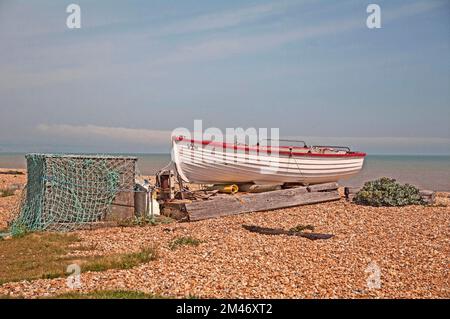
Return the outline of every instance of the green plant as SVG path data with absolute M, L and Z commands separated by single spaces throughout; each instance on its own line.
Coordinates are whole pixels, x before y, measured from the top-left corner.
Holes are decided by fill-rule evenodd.
M 68 264 L 73 262 L 65 256 L 71 252 L 70 246 L 76 244 L 80 239 L 73 234 L 45 233 L 33 232 L 35 233 L 25 233 L 7 240 L 0 241 L 0 255 L 8 258 L 0 258 L 0 284 L 7 282 L 45 278 L 53 278 L 57 276 L 61 277 L 65 276 L 65 270 Z
M 19 222 L 12 225 L 11 229 L 11 233 L 13 238 L 19 238 L 23 237 L 29 233 L 30 233 L 26 225 L 22 223 Z
M 20 296 L 21 297 L 17 297 L 13 296 L 15 297 L 8 295 L 0 295 L 0 300 L 5 299 L 24 299 L 24 297 Z
M 140 291 L 122 290 L 98 290 L 93 292 L 85 293 L 74 292 L 62 294 L 50 297 L 45 297 L 45 299 L 158 299 L 163 298 L 162 296 L 145 293 Z
M 100 257 L 81 265 L 83 271 L 95 271 L 95 272 L 108 270 L 109 269 L 129 269 L 144 263 L 154 260 L 158 257 L 158 251 L 156 246 L 152 246 L 148 247 L 143 247 L 140 251 L 131 253 L 116 255 Z
M 199 240 L 189 236 L 183 236 L 185 237 L 180 237 L 176 238 L 170 243 L 169 248 L 172 250 L 174 250 L 180 246 L 187 245 L 197 246 L 202 242 Z
M 168 299 L 173 297 L 164 296 L 156 294 L 151 294 L 139 291 L 129 290 L 95 290 L 95 291 L 83 293 L 81 292 L 71 292 L 49 296 L 43 296 L 37 297 L 40 299 Z M 24 299 L 24 297 L 20 296 L 0 295 L 0 299 Z
M 417 188 L 408 184 L 404 184 L 404 185 L 397 183 L 395 179 L 391 179 L 386 177 L 381 178 L 373 181 L 366 182 L 361 190 L 354 196 L 354 202 L 358 204 L 378 207 L 383 206 L 399 206 L 425 204 L 424 203 Z
M 53 279 L 62 277 L 66 275 L 66 273 L 64 269 L 63 268 L 60 272 L 46 273 L 41 276 L 42 279 Z
M 73 257 L 73 253 L 81 248 L 95 252 L 95 244 L 82 246 L 83 242 L 75 234 L 67 234 L 44 232 L 25 233 L 22 236 L 0 241 L 0 256 L 6 256 L 9 258 L 0 258 L 0 285 L 4 283 L 23 280 L 32 280 L 42 278 L 50 279 L 64 277 L 68 275 L 66 271 L 68 265 L 75 263 L 79 264 L 82 271 L 104 271 L 110 269 L 128 269 L 153 260 L 158 257 L 158 247 L 155 245 L 146 246 L 135 252 L 125 253 L 118 253 L 107 255 L 93 255 Z

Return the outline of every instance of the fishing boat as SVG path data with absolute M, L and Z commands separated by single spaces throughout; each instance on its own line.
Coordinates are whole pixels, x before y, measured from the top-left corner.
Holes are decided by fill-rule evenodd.
M 307 185 L 330 182 L 335 182 L 339 180 L 348 178 L 356 174 L 362 169 L 366 153 L 351 151 L 348 147 L 334 146 L 308 146 L 302 140 L 303 145 L 298 146 L 292 145 L 282 146 L 262 146 L 258 143 L 254 145 L 244 145 L 236 143 L 224 143 L 213 141 L 189 139 L 184 136 L 173 136 L 172 141 L 172 160 L 180 177 L 186 182 L 208 184 L 244 183 L 265 184 L 280 184 L 293 183 Z M 287 142 L 293 144 L 291 140 L 279 140 L 279 142 Z

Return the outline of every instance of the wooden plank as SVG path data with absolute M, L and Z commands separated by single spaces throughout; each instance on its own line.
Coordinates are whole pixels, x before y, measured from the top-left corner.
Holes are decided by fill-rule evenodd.
M 317 184 L 309 186 L 307 188 L 309 192 L 319 192 L 336 190 L 339 188 L 338 183 L 334 182 L 329 183 Z
M 106 214 L 103 220 L 108 221 L 118 221 L 130 219 L 135 217 L 135 211 L 134 206 L 111 205 L 110 207 L 110 211 Z
M 191 203 L 185 204 L 185 208 L 191 221 L 250 212 L 263 211 L 296 206 L 336 200 L 340 199 L 338 191 L 322 192 L 314 192 L 310 193 L 306 192 L 304 188 L 293 188 L 262 193 L 248 194 L 237 196 L 230 196 L 212 199 L 205 201 L 195 201 Z
M 309 232 L 301 232 L 289 230 L 286 230 L 278 228 L 270 228 L 251 225 L 242 225 L 245 229 L 251 232 L 254 232 L 266 235 L 277 235 L 298 236 L 307 238 L 311 240 L 324 239 L 329 239 L 333 237 L 335 235 L 329 234 L 325 234 Z
M 289 183 L 284 183 L 282 186 L 283 189 L 292 188 L 301 187 L 305 186 L 303 184 L 299 183 L 291 183 L 287 182 Z M 305 188 L 306 190 L 306 187 Z
M 253 193 L 258 193 L 272 191 L 281 189 L 281 185 L 268 185 L 250 184 L 241 184 L 243 185 L 239 185 L 239 191 Z
M 161 215 L 172 218 L 179 221 L 186 221 L 189 219 L 185 207 L 185 203 L 169 202 L 165 202 L 161 207 Z
M 24 175 L 24 172 L 15 170 L 9 170 L 7 171 L 0 171 L 0 174 L 11 175 Z
M 112 203 L 113 204 L 127 206 L 134 206 L 134 192 L 130 191 L 126 191 L 128 192 L 118 192 L 115 197 Z

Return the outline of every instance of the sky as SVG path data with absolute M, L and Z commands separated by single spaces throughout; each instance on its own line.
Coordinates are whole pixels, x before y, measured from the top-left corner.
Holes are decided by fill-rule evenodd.
M 171 130 L 180 127 L 193 129 L 194 120 L 203 120 L 203 128 L 279 128 L 282 137 L 294 137 L 321 144 L 343 144 L 370 154 L 450 154 L 450 0 L 414 1 L 316 1 L 308 0 L 212 1 L 187 0 L 171 1 L 49 1 L 0 0 L 0 152 L 142 152 L 169 152 Z M 381 29 L 370 29 L 366 27 L 367 7 L 372 2 L 381 7 Z M 73 2 L 81 7 L 81 29 L 68 29 L 66 7 Z

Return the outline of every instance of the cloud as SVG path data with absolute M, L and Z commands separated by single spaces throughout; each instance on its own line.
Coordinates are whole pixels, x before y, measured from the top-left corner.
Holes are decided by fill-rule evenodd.
M 256 52 L 262 52 L 295 42 L 313 38 L 317 38 L 336 34 L 357 29 L 365 28 L 365 20 L 360 16 L 341 19 L 321 24 L 316 26 L 304 27 L 299 27 L 292 31 L 254 34 L 246 36 L 231 36 L 225 37 L 204 39 L 196 43 L 187 45 L 180 45 L 173 50 L 173 52 L 166 55 L 149 63 L 150 66 L 165 66 L 177 63 L 184 63 L 196 61 L 203 61 L 206 59 L 219 59 L 234 55 Z M 429 11 L 443 5 L 443 2 L 437 2 L 423 3 L 419 2 L 401 6 L 390 11 L 386 10 L 386 14 L 383 13 L 383 20 L 388 22 Z M 204 29 L 212 26 L 203 25 Z M 186 33 L 190 28 L 186 28 Z
M 374 154 L 427 154 L 431 155 L 436 154 L 450 154 L 450 138 L 440 137 L 308 137 L 302 136 L 304 137 L 288 137 L 292 139 L 304 139 L 310 145 L 340 145 L 349 146 L 353 149 L 363 151 Z
M 150 33 L 150 36 L 162 36 L 183 34 L 216 30 L 238 26 L 242 24 L 249 23 L 283 12 L 293 5 L 297 5 L 299 3 L 283 1 L 279 1 L 271 3 L 266 3 L 252 6 L 244 7 L 237 9 L 205 14 L 201 15 L 162 27 L 153 32 Z
M 160 130 L 138 129 L 119 127 L 112 127 L 92 125 L 79 125 L 57 124 L 41 124 L 36 127 L 38 132 L 48 135 L 57 136 L 64 139 L 84 139 L 88 142 L 95 141 L 120 142 L 126 142 L 134 144 L 153 145 L 169 145 L 170 141 L 171 131 L 165 130 Z
M 0 89 L 6 91 L 13 89 L 21 88 L 25 86 L 30 88 L 33 87 L 47 87 L 52 85 L 81 79 L 91 74 L 87 68 L 60 68 L 42 72 L 34 71 L 18 72 L 14 70 L 1 70 L 8 76 L 0 77 Z
M 243 54 L 260 53 L 307 39 L 323 37 L 357 29 L 365 28 L 364 11 L 360 16 L 341 19 L 310 26 L 298 26 L 290 31 L 280 32 L 255 31 L 251 34 L 243 36 L 241 32 L 234 34 L 204 34 L 197 40 L 191 40 L 187 43 L 183 41 L 176 41 L 173 46 L 166 44 L 156 45 L 153 41 L 148 41 L 148 37 L 157 36 L 163 37 L 169 35 L 186 34 L 230 28 L 255 21 L 287 11 L 294 5 L 300 5 L 296 2 L 287 1 L 262 4 L 230 10 L 205 14 L 190 18 L 151 30 L 147 28 L 123 35 L 118 38 L 95 33 L 90 36 L 71 42 L 66 40 L 41 47 L 35 44 L 32 51 L 25 46 L 4 49 L 6 61 L 0 68 L 3 75 L 0 79 L 0 90 L 5 90 L 29 87 L 47 87 L 56 84 L 83 79 L 112 78 L 116 75 L 135 73 L 142 74 L 143 69 L 148 75 L 159 71 L 174 67 L 178 64 L 198 63 L 207 60 L 215 60 Z M 416 2 L 383 11 L 383 23 L 425 12 L 441 6 L 443 2 Z M 135 47 L 137 43 L 140 50 L 144 49 L 148 52 L 147 56 L 125 62 L 117 58 L 128 53 L 127 48 Z M 13 63 L 18 55 L 24 62 L 20 66 Z M 116 44 L 119 40 L 125 44 L 119 48 Z M 45 71 L 39 65 L 50 66 Z M 139 56 L 139 49 L 132 54 Z M 60 66 L 61 62 L 68 64 Z
M 382 10 L 382 21 L 385 20 L 390 21 L 401 18 L 423 13 L 434 9 L 446 4 L 445 1 L 427 1 L 423 2 L 415 2 L 404 5 L 396 9 L 392 10 Z
M 171 65 L 175 63 L 183 63 L 197 61 L 202 61 L 206 59 L 219 59 L 238 54 L 243 54 L 255 52 L 261 52 L 275 48 L 289 43 L 306 39 L 334 34 L 360 26 L 360 19 L 351 19 L 349 20 L 343 20 L 330 23 L 315 27 L 304 28 L 296 31 L 281 33 L 272 33 L 247 36 L 235 36 L 225 37 L 215 40 L 204 40 L 195 44 L 187 45 L 182 45 L 175 49 L 174 52 L 150 63 L 150 66 L 160 66 Z
M 72 143 L 78 147 L 83 145 L 91 147 L 109 145 L 115 145 L 116 150 L 122 149 L 126 146 L 133 146 L 136 150 L 140 150 L 144 149 L 150 151 L 152 147 L 161 147 L 168 152 L 170 148 L 170 137 L 173 131 L 167 130 L 161 130 L 141 129 L 92 125 L 47 124 L 41 124 L 37 126 L 37 133 L 45 136 L 43 137 L 51 137 L 60 139 L 68 144 Z M 305 140 L 308 145 L 342 145 L 349 146 L 355 150 L 365 151 L 369 153 L 402 154 L 426 153 L 433 154 L 450 154 L 450 138 L 426 137 L 344 137 L 286 136 L 282 138 Z

